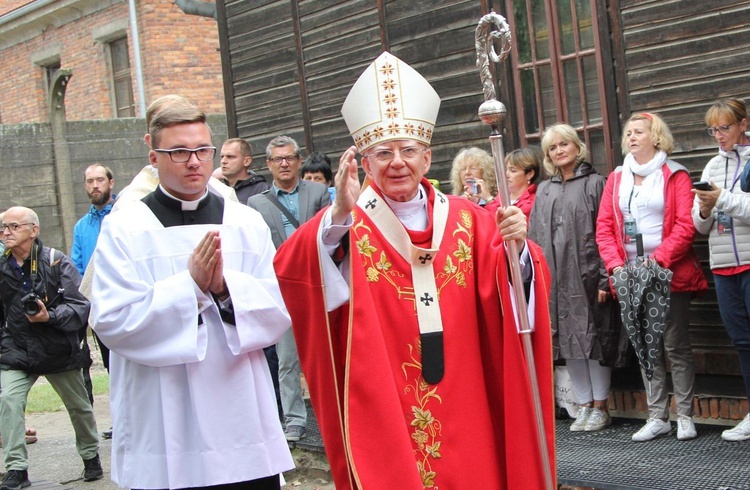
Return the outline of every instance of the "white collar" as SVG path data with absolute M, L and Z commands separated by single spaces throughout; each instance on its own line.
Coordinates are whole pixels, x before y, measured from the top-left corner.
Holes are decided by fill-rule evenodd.
M 208 194 L 208 190 L 204 188 L 204 194 L 198 199 L 191 201 L 186 201 L 178 198 L 172 195 L 159 183 L 159 187 L 164 194 L 170 198 L 175 200 L 181 203 L 181 207 L 183 211 L 193 211 L 197 209 L 201 201 L 206 198 Z
M 417 193 L 414 198 L 406 202 L 394 201 L 383 195 L 385 201 L 399 220 L 403 223 L 406 228 L 416 231 L 423 231 L 427 228 L 429 221 L 427 215 L 427 195 L 419 184 Z

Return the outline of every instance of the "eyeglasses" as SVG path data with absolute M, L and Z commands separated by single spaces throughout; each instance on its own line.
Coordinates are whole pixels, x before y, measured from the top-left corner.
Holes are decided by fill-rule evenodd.
M 396 153 L 398 153 L 403 161 L 412 161 L 416 159 L 420 153 L 426 151 L 426 148 L 410 147 L 400 148 L 395 151 L 389 150 L 379 150 L 371 152 L 365 155 L 364 156 L 375 161 L 377 163 L 383 164 L 390 163 L 394 158 Z
M 3 232 L 7 230 L 16 231 L 18 231 L 20 227 L 28 225 L 34 225 L 34 223 L 2 223 L 2 230 Z
M 716 132 L 717 133 L 724 135 L 729 131 L 730 127 L 734 125 L 736 123 L 732 123 L 728 125 L 723 125 L 715 127 L 709 127 L 706 129 L 707 133 L 711 136 L 715 136 Z
M 165 149 L 154 149 L 156 152 L 168 154 L 174 163 L 184 163 L 188 162 L 193 154 L 195 154 L 197 159 L 202 162 L 212 161 L 216 153 L 216 147 L 210 146 L 202 147 L 194 149 L 183 148 Z
M 271 158 L 267 158 L 269 159 L 267 160 L 276 165 L 280 165 L 283 161 L 285 161 L 290 164 L 294 164 L 298 161 L 298 157 L 293 155 L 289 155 L 291 156 L 279 156 Z

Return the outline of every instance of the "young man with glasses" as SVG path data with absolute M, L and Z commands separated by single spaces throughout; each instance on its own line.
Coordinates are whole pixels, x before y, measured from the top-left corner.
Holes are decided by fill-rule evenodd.
M 300 355 L 337 489 L 367 488 L 413 490 L 434 487 L 455 489 L 483 487 L 495 489 L 544 488 L 543 463 L 523 346 L 515 324 L 503 240 L 521 240 L 525 270 L 533 279 L 530 315 L 537 330 L 530 335 L 534 348 L 549 461 L 554 461 L 554 431 L 552 374 L 547 292 L 550 277 L 539 248 L 526 242 L 526 219 L 519 208 L 500 208 L 496 216 L 460 197 L 441 194 L 425 178 L 433 158 L 430 143 L 440 101 L 436 92 L 415 70 L 387 52 L 373 62 L 354 85 L 341 110 L 355 143 L 340 158 L 334 205 L 301 227 L 278 251 L 274 265 L 292 320 Z M 362 189 L 358 177 L 357 152 L 370 184 Z
M 2 227 L 3 239 L 7 248 L 0 261 L 0 295 L 4 317 L 4 326 L 0 340 L 0 383 L 2 390 L 0 401 L 0 431 L 2 435 L 6 474 L 0 486 L 4 490 L 15 490 L 30 486 L 28 478 L 28 456 L 25 440 L 25 409 L 29 391 L 42 374 L 60 397 L 70 417 L 75 433 L 77 450 L 84 463 L 83 481 L 101 480 L 103 473 L 98 453 L 99 443 L 93 409 L 86 390 L 81 370 L 83 360 L 78 333 L 88 318 L 89 302 L 79 293 L 80 276 L 70 259 L 60 252 L 43 246 L 39 236 L 40 229 L 38 216 L 33 210 L 22 207 L 12 207 L 4 213 Z
M 228 489 L 279 490 L 279 474 L 294 467 L 278 418 L 275 399 L 263 348 L 276 342 L 290 325 L 270 262 L 275 252 L 262 217 L 244 205 L 224 199 L 207 187 L 216 153 L 204 112 L 185 98 L 174 96 L 149 113 L 149 161 L 158 171 L 159 187 L 142 199 L 126 203 L 105 220 L 94 257 L 93 302 L 94 329 L 111 349 L 110 397 L 114 427 L 112 479 L 120 486 L 135 489 L 200 488 L 218 486 Z
M 270 190 L 251 197 L 248 201 L 249 206 L 259 211 L 271 230 L 272 241 L 277 248 L 301 225 L 330 203 L 330 198 L 326 186 L 320 183 L 301 180 L 299 176 L 301 161 L 300 149 L 296 141 L 288 136 L 277 136 L 270 141 L 266 149 L 266 159 L 267 165 L 273 176 L 273 182 Z M 291 328 L 284 335 L 276 345 L 279 391 L 285 423 L 285 436 L 288 442 L 297 442 L 306 435 L 307 411 L 303 396 L 301 384 L 301 369 L 295 341 Z

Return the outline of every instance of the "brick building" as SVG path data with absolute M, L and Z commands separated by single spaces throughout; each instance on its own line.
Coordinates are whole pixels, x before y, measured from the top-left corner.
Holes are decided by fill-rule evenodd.
M 130 0 L 0 0 L 0 57 L 3 61 L 4 75 L 0 80 L 0 124 L 48 122 L 47 95 L 49 81 L 56 68 L 70 69 L 73 75 L 67 88 L 66 109 L 68 120 L 108 119 L 122 117 L 144 117 L 143 108 L 154 99 L 169 93 L 180 93 L 196 101 L 207 113 L 225 113 L 217 24 L 214 18 L 187 14 L 177 4 L 189 12 L 191 8 L 215 8 L 212 3 L 187 0 Z M 133 30 L 132 18 L 136 19 L 137 29 Z

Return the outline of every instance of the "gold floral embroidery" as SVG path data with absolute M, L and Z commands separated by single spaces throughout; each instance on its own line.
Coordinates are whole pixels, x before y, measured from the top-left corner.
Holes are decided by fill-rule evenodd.
M 439 490 L 436 480 L 438 476 L 433 466 L 436 460 L 442 458 L 442 423 L 435 418 L 430 408 L 436 403 L 442 403 L 442 397 L 437 393 L 438 385 L 427 384 L 422 376 L 421 349 L 421 342 L 418 337 L 413 344 L 408 345 L 410 360 L 402 364 L 402 369 L 407 382 L 403 394 L 414 394 L 409 426 L 418 468 L 424 488 Z M 473 215 L 467 210 L 459 210 L 459 216 L 450 235 L 454 239 L 449 248 L 439 255 L 445 255 L 444 263 L 436 275 L 439 294 L 445 286 L 454 281 L 457 286 L 466 288 L 468 276 L 473 274 L 473 246 L 474 242 Z M 387 281 L 396 290 L 399 299 L 404 299 L 416 303 L 413 287 L 402 286 L 404 274 L 394 269 L 386 251 L 382 250 L 378 242 L 371 239 L 372 230 L 354 211 L 352 232 L 356 238 L 356 248 L 359 252 L 368 282 Z
M 471 213 L 466 210 L 459 210 L 459 220 L 452 234 L 457 240 L 452 252 L 446 255 L 445 263 L 442 269 L 442 272 L 437 274 L 437 278 L 443 280 L 438 289 L 438 293 L 453 280 L 455 280 L 456 285 L 462 287 L 467 287 L 467 275 L 472 274 L 474 265 L 472 248 L 474 236 L 473 233 L 473 218 Z
M 413 287 L 401 287 L 397 284 L 396 279 L 404 277 L 402 273 L 392 270 L 392 264 L 388 259 L 387 255 L 384 251 L 380 251 L 379 259 L 375 259 L 378 249 L 371 244 L 369 233 L 364 232 L 356 241 L 356 246 L 359 254 L 363 257 L 366 277 L 369 282 L 378 282 L 381 278 L 386 280 L 396 288 L 399 298 L 408 297 L 414 298 Z M 355 234 L 364 231 L 370 231 L 369 227 L 360 222 L 353 227 Z
M 385 252 L 381 252 L 380 260 L 379 261 L 376 265 L 377 269 L 386 272 L 392 267 L 392 265 L 387 259 Z
M 463 239 L 458 239 L 458 250 L 452 253 L 460 261 L 458 262 L 470 261 L 472 257 L 472 252 L 470 248 Z
M 442 269 L 436 275 L 438 294 L 449 284 L 453 282 L 460 287 L 467 287 L 467 276 L 473 274 L 473 218 L 470 212 L 466 210 L 460 210 L 459 217 L 451 236 L 457 238 L 455 244 L 447 251 Z M 416 305 L 413 287 L 398 285 L 395 279 L 405 277 L 402 273 L 393 270 L 393 265 L 385 251 L 380 250 L 377 245 L 372 243 L 370 236 L 371 229 L 361 221 L 357 221 L 356 213 L 354 217 L 356 225 L 352 228 L 357 237 L 356 246 L 359 253 L 364 259 L 364 265 L 368 282 L 377 282 L 381 279 L 385 279 L 394 286 L 398 293 L 399 298 L 411 300 Z M 381 255 L 376 255 L 379 250 Z
M 372 257 L 372 256 L 377 250 L 376 248 L 370 245 L 369 235 L 365 234 L 361 239 L 356 242 L 359 253 L 368 257 Z
M 413 432 L 411 436 L 416 446 L 415 453 L 418 458 L 417 465 L 424 487 L 438 489 L 435 481 L 437 474 L 433 469 L 434 460 L 442 458 L 440 450 L 442 441 L 438 440 L 442 431 L 442 423 L 434 417 L 428 406 L 432 401 L 442 403 L 442 398 L 437 393 L 438 385 L 428 385 L 422 376 L 421 351 L 421 342 L 418 337 L 415 341 L 415 346 L 409 344 L 410 360 L 402 364 L 402 370 L 407 381 L 405 389 L 405 394 L 412 392 L 415 399 L 414 403 L 411 407 L 413 417 L 410 423 Z

